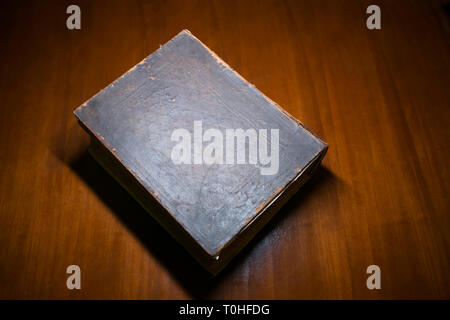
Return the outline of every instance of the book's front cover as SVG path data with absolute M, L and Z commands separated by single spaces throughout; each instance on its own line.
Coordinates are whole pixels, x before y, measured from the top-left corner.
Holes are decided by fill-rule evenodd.
M 81 122 L 120 162 L 208 254 L 214 257 L 268 205 L 289 183 L 297 178 L 303 169 L 326 150 L 326 144 L 235 72 L 188 31 L 183 31 L 175 37 L 77 109 L 75 114 Z

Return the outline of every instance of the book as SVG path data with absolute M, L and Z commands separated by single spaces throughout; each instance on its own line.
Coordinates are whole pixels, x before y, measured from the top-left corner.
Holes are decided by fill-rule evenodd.
M 244 79 L 186 29 L 76 109 L 74 113 L 80 124 L 91 137 L 90 153 L 171 235 L 181 243 L 202 266 L 213 274 L 217 274 L 254 236 L 313 173 L 326 153 L 328 146 L 301 123 Z

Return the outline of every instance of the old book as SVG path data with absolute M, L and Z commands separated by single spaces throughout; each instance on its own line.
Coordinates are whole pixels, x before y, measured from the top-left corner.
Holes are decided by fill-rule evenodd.
M 201 265 L 214 274 L 221 270 L 269 220 L 309 177 L 326 153 L 327 145 L 289 114 L 246 81 L 188 31 L 184 30 L 74 111 L 81 125 L 91 136 L 90 151 L 95 158 L 163 227 L 187 249 Z

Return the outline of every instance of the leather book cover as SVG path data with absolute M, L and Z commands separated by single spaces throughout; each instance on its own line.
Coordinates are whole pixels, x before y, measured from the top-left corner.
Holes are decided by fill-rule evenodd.
M 74 111 L 81 125 L 92 136 L 90 152 L 117 181 L 174 237 L 194 256 L 201 265 L 214 274 L 220 271 L 270 219 L 310 176 L 326 153 L 327 145 L 289 114 L 244 79 L 188 31 L 184 30 Z

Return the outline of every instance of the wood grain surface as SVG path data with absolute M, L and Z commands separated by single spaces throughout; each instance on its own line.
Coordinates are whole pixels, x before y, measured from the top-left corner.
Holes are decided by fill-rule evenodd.
M 113 299 L 219 298 L 224 299 L 299 299 L 450 298 L 450 203 L 449 196 L 450 122 L 450 17 L 442 1 L 128 1 L 75 1 L 81 8 L 81 30 L 68 30 L 66 9 L 73 1 L 2 1 L 0 5 L 1 61 L 0 88 L 0 298 Z M 71 111 L 182 30 L 189 29 L 239 73 L 329 143 L 328 154 L 315 176 L 283 207 L 279 213 L 218 277 L 212 278 L 86 153 L 90 138 L 78 125 Z M 382 30 L 366 29 L 366 7 L 378 3 L 382 13 Z M 368 290 L 366 268 L 373 263 L 381 267 L 381 290 Z M 71 263 L 81 267 L 81 290 L 68 290 L 66 269 Z

